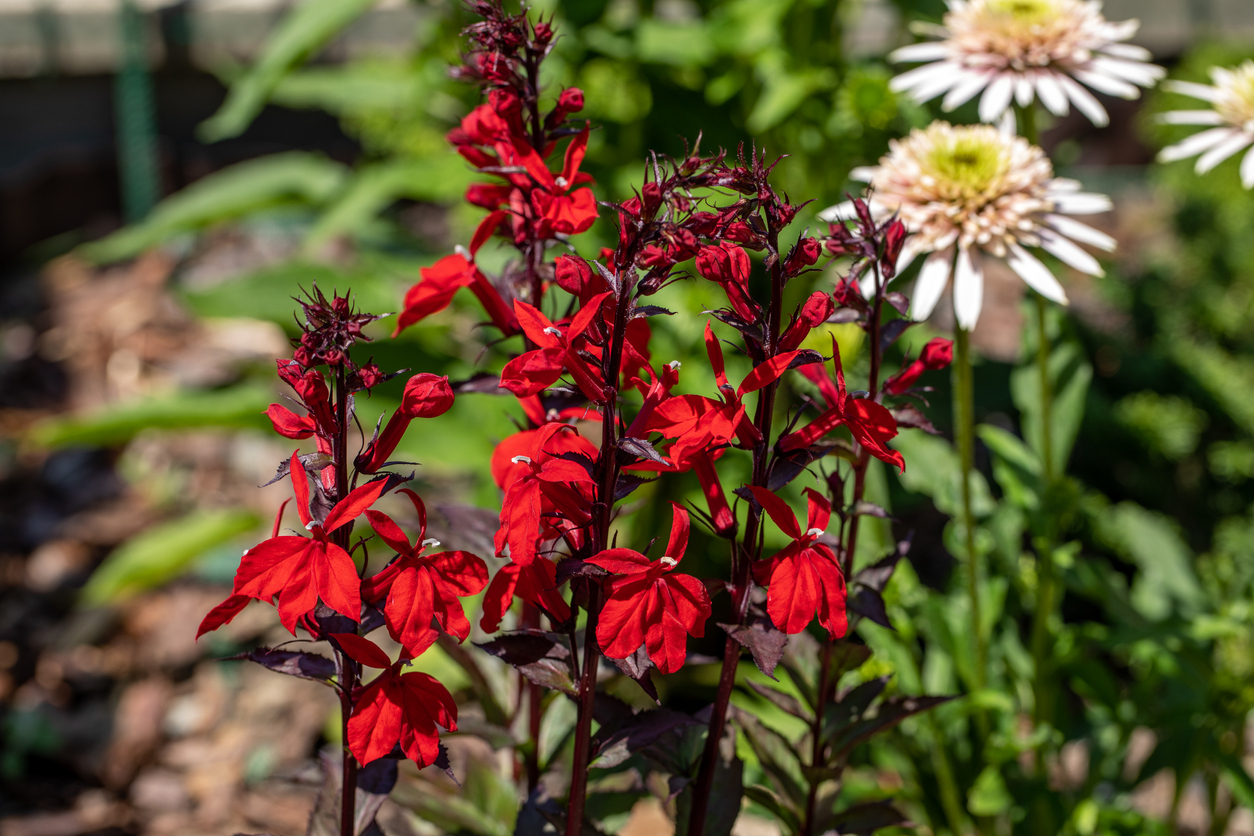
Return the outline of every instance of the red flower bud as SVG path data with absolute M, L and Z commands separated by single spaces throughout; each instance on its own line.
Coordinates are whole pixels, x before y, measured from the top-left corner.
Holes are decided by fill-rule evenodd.
M 565 90 L 560 94 L 557 107 L 567 114 L 581 112 L 585 105 L 583 90 L 573 87 Z
M 907 233 L 905 226 L 898 220 L 893 220 L 884 231 L 884 247 L 881 259 L 881 271 L 886 279 L 892 279 L 896 274 L 896 265 L 902 249 Z

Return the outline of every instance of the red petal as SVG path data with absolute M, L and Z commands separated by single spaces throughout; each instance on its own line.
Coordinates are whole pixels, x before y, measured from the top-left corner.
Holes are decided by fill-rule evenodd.
M 281 435 L 293 440 L 307 438 L 313 435 L 315 428 L 315 423 L 311 416 L 300 417 L 279 404 L 271 404 L 266 412 L 272 423 L 274 430 Z
M 638 581 L 634 579 L 614 588 L 602 609 L 597 627 L 597 641 L 608 658 L 623 659 L 631 655 L 644 643 L 645 625 L 644 599 L 652 589 L 653 581 L 647 579 Z
M 450 386 L 448 377 L 429 373 L 418 373 L 407 381 L 402 397 L 401 409 L 410 419 L 438 417 L 448 411 L 453 404 L 455 396 Z
M 385 652 L 370 640 L 352 633 L 330 633 L 330 638 L 334 639 L 348 656 L 359 663 L 373 668 L 387 669 L 391 667 L 393 663 Z
M 805 492 L 808 502 L 808 514 L 807 531 L 815 529 L 826 530 L 831 517 L 831 506 L 828 499 L 811 488 L 806 488 Z
M 481 629 L 488 633 L 493 633 L 499 628 L 505 613 L 512 603 L 522 567 L 519 563 L 510 563 L 500 568 L 492 579 L 483 600 L 483 611 L 480 622 Z M 536 561 L 535 566 L 549 561 Z
M 672 526 L 665 554 L 673 559 L 678 563 L 683 557 L 686 551 L 690 530 L 690 520 L 688 512 L 680 505 L 672 501 L 673 516 L 672 521 Z
M 412 554 L 413 550 L 403 530 L 389 517 L 381 512 L 366 509 L 365 515 L 374 531 L 394 550 L 402 555 Z
M 483 590 L 488 581 L 488 570 L 483 560 L 471 553 L 463 551 L 452 551 L 432 555 L 429 559 L 433 570 L 439 574 L 442 585 L 452 591 L 458 596 L 467 596 L 476 594 Z
M 820 580 L 805 552 L 778 561 L 771 576 L 768 593 L 768 614 L 775 626 L 790 635 L 802 632 L 816 615 L 822 590 Z
M 399 701 L 394 701 L 392 692 L 399 692 L 399 689 L 386 687 L 392 683 L 393 675 L 389 672 L 385 672 L 362 692 L 357 700 L 347 726 L 349 748 L 359 763 L 364 766 L 390 753 L 400 739 L 402 723 L 402 706 Z
M 794 512 L 784 501 L 766 488 L 758 486 L 751 486 L 748 488 L 780 530 L 796 541 L 802 538 L 802 534 Z
M 738 389 L 737 394 L 741 396 L 760 389 L 777 381 L 801 351 L 790 351 L 778 355 L 755 367 L 746 377 Z
M 615 548 L 602 551 L 586 560 L 588 562 L 598 566 L 613 574 L 628 575 L 644 572 L 653 567 L 653 563 L 644 555 L 631 549 L 621 548 Z
M 310 492 L 307 475 L 297 451 L 293 453 L 289 465 L 289 473 L 293 486 L 295 496 L 297 500 L 297 508 L 302 524 L 307 526 L 312 521 L 309 510 L 310 502 Z
M 421 280 L 409 289 L 404 300 L 404 310 L 398 318 L 397 326 L 393 333 L 394 337 L 407 327 L 447 307 L 457 290 L 474 282 L 477 269 L 463 256 L 455 254 L 441 259 L 431 266 L 420 269 Z
M 335 505 L 326 518 L 324 525 L 325 531 L 329 533 L 357 518 L 383 494 L 388 484 L 388 478 L 379 478 L 355 489 Z
M 555 383 L 561 376 L 566 356 L 566 349 L 559 347 L 529 351 L 509 361 L 502 371 L 501 386 L 519 397 L 537 394 Z
M 213 631 L 229 622 L 245 608 L 252 598 L 246 595 L 232 594 L 225 600 L 213 608 L 203 619 L 198 629 L 196 636 L 197 640 L 206 633 Z
M 329 608 L 355 621 L 360 622 L 362 608 L 360 591 L 361 581 L 350 555 L 337 545 L 328 542 L 316 545 L 311 551 L 315 556 L 312 564 L 316 593 Z

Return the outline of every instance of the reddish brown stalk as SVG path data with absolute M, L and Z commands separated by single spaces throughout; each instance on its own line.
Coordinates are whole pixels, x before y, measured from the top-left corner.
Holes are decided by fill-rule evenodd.
M 689 836 L 703 836 L 719 753 L 719 744 L 724 732 L 726 718 L 741 653 L 741 645 L 729 635 L 726 640 L 718 688 L 709 723 L 707 737 L 695 786 L 688 830 Z M 750 511 L 739 548 L 733 548 L 732 591 L 735 623 L 743 624 L 746 620 L 752 583 L 752 564 L 759 557 L 761 548 L 760 527 L 763 518 Z M 764 387 L 758 401 L 754 422 L 763 439 L 753 453 L 752 485 L 765 487 L 767 483 L 772 420 L 776 393 L 780 384 L 776 382 Z M 762 362 L 774 356 L 780 335 L 784 275 L 781 260 L 777 255 L 771 268 L 771 304 Z M 778 255 L 778 235 L 773 229 L 770 234 L 771 252 Z
M 356 663 L 346 655 L 337 650 L 335 654 L 337 675 L 340 686 L 342 767 L 340 836 L 355 836 L 355 800 L 357 763 L 349 748 L 348 724 L 352 709 L 352 693 L 357 685 L 358 674 Z M 336 435 L 334 441 L 335 501 L 342 499 L 349 491 L 347 447 L 348 395 L 344 364 L 335 365 Z M 352 525 L 334 531 L 332 537 L 341 548 L 348 550 Z

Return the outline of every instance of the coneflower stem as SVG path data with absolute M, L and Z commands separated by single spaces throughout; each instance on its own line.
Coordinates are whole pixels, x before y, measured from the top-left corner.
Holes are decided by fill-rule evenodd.
M 974 467 L 974 394 L 973 373 L 969 344 L 970 330 L 958 326 L 955 333 L 954 400 L 955 423 L 962 476 L 961 487 L 963 532 L 967 561 L 967 577 L 973 626 L 973 634 L 975 646 L 974 685 L 978 690 L 984 687 L 987 658 L 979 591 L 979 559 L 975 544 L 975 519 L 973 514 L 971 480 Z
M 1055 573 L 1053 562 L 1053 523 L 1050 499 L 1055 478 L 1052 430 L 1053 394 L 1050 373 L 1050 350 L 1047 329 L 1047 300 L 1036 294 L 1037 328 L 1038 334 L 1036 358 L 1039 373 L 1042 470 L 1042 527 L 1034 543 L 1037 554 L 1037 591 L 1032 633 L 1032 652 L 1034 664 L 1034 719 L 1037 725 L 1048 721 L 1051 715 L 1051 696 L 1049 692 L 1049 671 L 1050 623 L 1056 606 Z

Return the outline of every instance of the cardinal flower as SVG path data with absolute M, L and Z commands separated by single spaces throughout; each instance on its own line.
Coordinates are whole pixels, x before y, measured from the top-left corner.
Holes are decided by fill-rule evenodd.
M 835 382 L 818 366 L 806 366 L 801 371 L 817 385 L 829 408 L 809 425 L 781 439 L 780 445 L 783 450 L 788 451 L 809 447 L 833 429 L 843 425 L 848 427 L 855 441 L 877 458 L 898 467 L 903 473 L 905 468 L 904 459 L 900 453 L 887 447 L 886 443 L 897 434 L 896 422 L 889 410 L 869 398 L 854 398 L 846 389 L 838 344 L 833 336 L 833 364 L 836 376 Z
M 410 288 L 405 297 L 403 310 L 398 318 L 393 338 L 407 327 L 446 308 L 459 288 L 469 287 L 483 305 L 494 325 L 507 335 L 517 332 L 517 322 L 499 292 L 475 264 L 475 256 L 482 246 L 509 216 L 503 209 L 491 213 L 481 222 L 474 235 L 468 250 L 459 246 L 454 254 L 444 257 L 431 266 L 419 269 L 421 280 Z
M 368 510 L 364 512 L 377 534 L 398 553 L 398 558 L 362 585 L 362 595 L 365 600 L 375 602 L 384 599 L 383 611 L 390 634 L 415 657 L 433 641 L 432 619 L 443 629 L 464 642 L 471 630 L 459 598 L 479 593 L 487 583 L 488 573 L 483 561 L 475 555 L 462 551 L 443 552 L 430 555 L 422 554 L 430 546 L 439 545 L 437 541 L 426 539 L 426 514 L 424 505 L 416 493 L 407 489 L 400 490 L 412 500 L 420 521 L 418 545 L 411 546 L 406 535 L 390 517 L 378 511 Z
M 885 391 L 890 394 L 899 395 L 909 390 L 925 370 L 940 370 L 950 365 L 953 357 L 953 341 L 938 337 L 931 340 L 925 345 L 918 358 L 903 367 L 898 373 L 887 380 L 885 384 Z
M 833 639 L 844 636 L 847 628 L 846 605 L 846 583 L 837 558 L 828 546 L 818 541 L 830 519 L 830 504 L 826 498 L 811 489 L 806 489 L 808 504 L 807 530 L 803 532 L 793 511 L 782 499 L 763 487 L 750 486 L 754 496 L 774 523 L 794 541 L 768 560 L 757 563 L 753 570 L 757 582 L 768 586 L 767 612 L 775 626 L 790 635 L 802 632 L 816 616 Z
M 924 102 L 946 93 L 942 106 L 948 112 L 980 94 L 979 117 L 984 122 L 995 122 L 1015 100 L 1024 108 L 1038 98 L 1055 116 L 1067 115 L 1070 101 L 1095 125 L 1104 126 L 1110 119 L 1101 104 L 1082 84 L 1100 92 L 1127 99 L 1139 98 L 1139 87 L 1151 88 L 1166 72 L 1149 62 L 1153 56 L 1145 49 L 1125 43 L 1140 27 L 1137 19 L 1116 23 L 1105 20 L 1098 0 L 947 0 L 950 9 L 944 18 L 944 25 L 931 30 L 942 40 L 903 47 L 889 56 L 895 62 L 929 62 L 892 80 L 891 88 Z
M 290 461 L 290 474 L 294 489 L 298 514 L 312 536 L 276 536 L 245 552 L 235 578 L 234 595 L 268 601 L 278 595 L 278 610 L 282 624 L 294 634 L 296 624 L 300 617 L 313 611 L 320 599 L 333 610 L 355 621 L 360 621 L 361 607 L 360 582 L 355 565 L 347 552 L 328 538 L 330 534 L 351 523 L 376 501 L 386 489 L 387 479 L 379 479 L 358 487 L 335 505 L 322 523 L 312 518 L 309 511 L 310 491 L 306 472 L 298 455 L 294 453 Z
M 565 523 L 578 526 L 590 520 L 590 503 L 581 486 L 591 486 L 594 481 L 586 469 L 576 462 L 554 456 L 546 450 L 547 443 L 557 433 L 574 431 L 569 425 L 553 423 L 541 428 L 534 437 L 534 456 L 521 454 L 513 457 L 511 463 L 526 468 L 508 484 L 502 506 L 501 525 L 495 536 L 495 549 L 497 556 L 503 556 L 508 545 L 510 558 L 517 563 L 527 565 L 537 558 L 537 541 L 541 539 L 547 508 L 557 509 Z
M 432 764 L 439 755 L 439 726 L 451 732 L 457 730 L 457 707 L 451 695 L 439 681 L 424 673 L 401 671 L 410 660 L 404 655 L 393 664 L 385 652 L 368 639 L 352 634 L 331 634 L 332 638 L 348 656 L 364 666 L 383 669 L 382 673 L 355 695 L 353 712 L 347 727 L 347 743 L 354 757 L 363 767 L 391 753 L 398 744 L 403 752 L 421 768 Z
M 503 369 L 500 386 L 520 398 L 536 394 L 557 382 L 564 370 L 569 370 L 576 383 L 587 398 L 595 403 L 604 400 L 603 386 L 598 369 L 580 356 L 581 338 L 599 313 L 602 304 L 611 294 L 607 292 L 598 295 L 589 300 L 568 325 L 556 326 L 539 310 L 519 299 L 514 302 L 515 312 L 524 333 L 538 347 L 511 360 Z
M 592 226 L 598 216 L 596 201 L 591 189 L 574 187 L 592 182 L 592 176 L 578 170 L 586 153 L 589 132 L 588 126 L 572 140 L 566 151 L 562 173 L 554 176 L 536 153 L 521 137 L 515 140 L 521 162 L 540 187 L 531 192 L 531 199 L 539 215 L 548 221 L 552 232 L 570 235 L 583 232 Z
M 451 408 L 455 397 L 447 377 L 428 373 L 419 373 L 408 380 L 405 387 L 400 408 L 394 412 L 381 434 L 376 430 L 375 436 L 354 462 L 360 472 L 372 474 L 384 466 L 403 436 L 411 421 L 417 418 L 432 418 L 443 414 Z
M 673 524 L 665 555 L 655 562 L 631 549 L 617 548 L 603 551 L 587 560 L 619 577 L 606 582 L 607 596 L 597 627 L 597 640 L 606 656 L 617 659 L 628 658 L 643 644 L 650 658 L 662 674 L 680 670 L 686 658 L 687 636 L 703 637 L 705 623 L 711 612 L 711 603 L 704 584 L 693 576 L 672 573 L 686 550 L 690 526 L 689 515 L 680 505 L 673 503 Z
M 1025 248 L 1041 248 L 1078 270 L 1093 275 L 1104 275 L 1100 264 L 1075 241 L 1107 250 L 1115 248 L 1114 239 L 1067 216 L 1107 212 L 1112 204 L 1105 195 L 1081 193 L 1079 182 L 1054 177 L 1051 162 L 1039 148 L 990 126 L 957 126 L 937 121 L 925 129 L 913 131 L 906 139 L 890 141 L 890 151 L 876 167 L 856 169 L 851 176 L 870 183 L 869 205 L 877 219 L 898 214 L 912 236 L 905 242 L 897 267 L 898 274 L 919 254 L 929 253 L 916 282 L 911 313 L 916 321 L 929 318 L 953 272 L 955 315 L 960 326 L 971 330 L 980 316 L 983 292 L 983 256 L 1001 257 L 1029 286 L 1050 300 L 1066 304 L 1066 293 L 1048 268 Z M 826 220 L 838 219 L 849 211 L 843 203 L 822 213 Z
M 485 632 L 492 633 L 499 628 L 504 615 L 516 597 L 533 604 L 544 612 L 555 622 L 564 622 L 570 618 L 571 610 L 558 588 L 555 565 L 549 559 L 539 558 L 527 564 L 512 562 L 501 567 L 491 581 L 484 596 L 483 609 L 480 625 Z
M 1254 144 L 1254 61 L 1247 61 L 1238 67 L 1229 69 L 1214 66 L 1209 70 L 1214 86 L 1180 81 L 1170 81 L 1164 84 L 1164 89 L 1209 102 L 1211 109 L 1175 111 L 1162 114 L 1159 119 L 1166 124 L 1213 126 L 1161 151 L 1158 158 L 1162 162 L 1176 161 L 1201 154 L 1196 164 L 1197 174 L 1204 174 L 1225 160 Z M 1248 189 L 1254 186 L 1254 148 L 1243 156 L 1240 168 L 1241 183 Z

